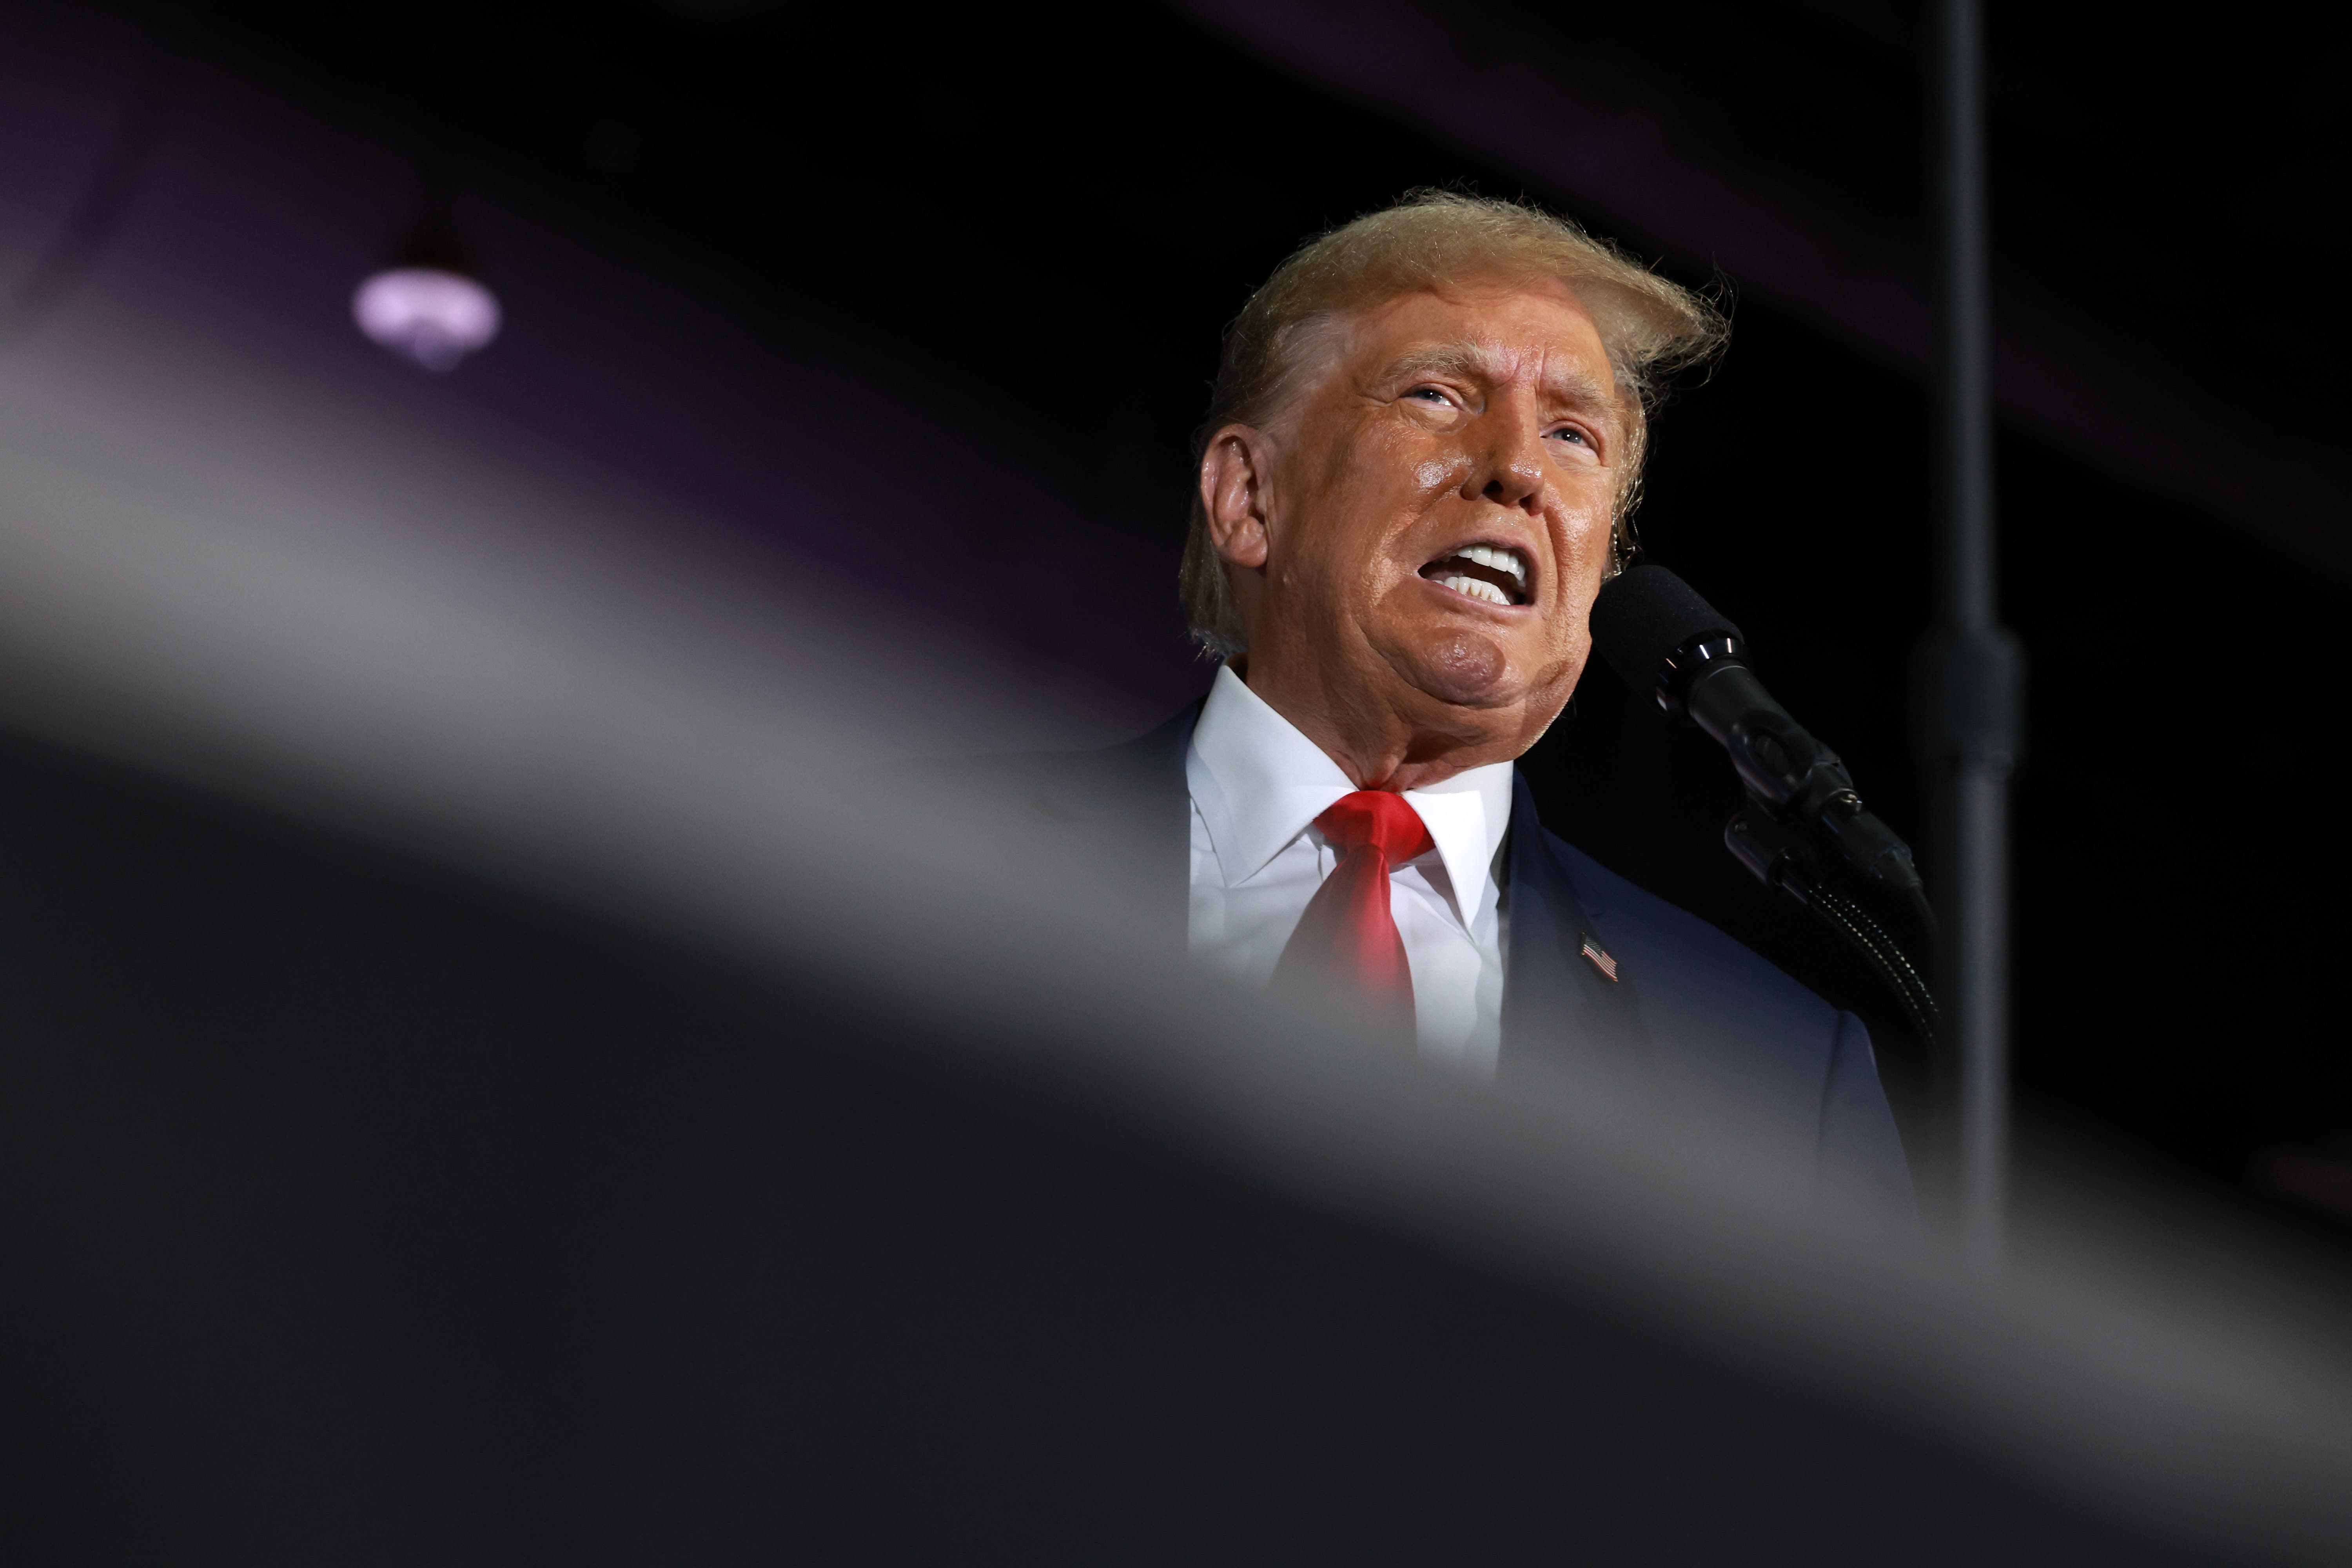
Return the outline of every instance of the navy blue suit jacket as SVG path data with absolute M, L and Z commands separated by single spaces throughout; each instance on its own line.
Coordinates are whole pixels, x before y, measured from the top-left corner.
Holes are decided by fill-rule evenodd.
M 1499 1080 L 1541 1060 L 1592 1060 L 1701 1087 L 1765 1115 L 1809 1150 L 1824 1184 L 1911 1201 L 1908 1171 L 1863 1021 L 1837 1009 L 1721 931 L 1617 876 L 1541 826 L 1525 777 L 1517 779 L 1507 843 L 1508 931 Z M 1165 904 L 1149 911 L 1177 952 L 1185 944 L 1190 871 L 1190 799 L 1184 763 L 1199 703 L 1139 740 L 1099 752 L 1019 761 L 1013 779 L 1033 807 L 1077 833 L 1097 832 L 1153 857 L 1148 874 L 1169 889 Z M 1583 952 L 1587 938 L 1615 964 L 1614 980 Z

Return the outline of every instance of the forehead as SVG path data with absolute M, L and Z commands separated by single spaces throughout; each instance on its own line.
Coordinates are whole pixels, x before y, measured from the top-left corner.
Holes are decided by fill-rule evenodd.
M 1565 392 L 1614 394 L 1615 379 L 1598 327 L 1589 310 L 1565 284 L 1543 279 L 1524 285 L 1475 286 L 1408 294 L 1375 306 L 1358 318 L 1348 356 L 1358 374 L 1378 374 L 1386 370 L 1443 361 L 1488 379 L 1548 384 Z

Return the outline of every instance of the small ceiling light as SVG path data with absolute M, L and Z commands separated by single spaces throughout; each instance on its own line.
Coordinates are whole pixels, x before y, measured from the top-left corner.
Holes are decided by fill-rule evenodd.
M 365 279 L 352 297 L 353 319 L 365 336 L 406 361 L 432 373 L 446 373 L 494 341 L 501 323 L 501 310 L 494 294 L 472 274 L 457 247 L 445 237 L 431 234 L 405 247 L 397 264 Z

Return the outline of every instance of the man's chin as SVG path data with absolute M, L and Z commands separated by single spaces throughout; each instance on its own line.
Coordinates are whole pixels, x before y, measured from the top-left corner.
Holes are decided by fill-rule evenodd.
M 1390 657 L 1391 665 L 1409 685 L 1447 705 L 1484 709 L 1509 706 L 1522 697 L 1524 682 L 1515 677 L 1507 650 L 1498 639 L 1474 629 L 1449 626 L 1413 639 Z

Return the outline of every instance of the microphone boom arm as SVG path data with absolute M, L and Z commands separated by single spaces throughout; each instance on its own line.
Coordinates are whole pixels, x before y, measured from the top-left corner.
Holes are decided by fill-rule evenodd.
M 1769 695 L 1747 663 L 1738 633 L 1717 631 L 1687 642 L 1668 659 L 1654 690 L 1661 709 L 1684 714 L 1727 750 L 1749 795 L 1749 803 L 1725 827 L 1725 845 L 1759 879 L 1789 894 L 1855 951 L 1898 1000 L 1912 1028 L 1931 1050 L 1938 1044 L 1942 1016 L 1927 985 L 1901 947 L 1857 904 L 1827 885 L 1811 847 L 1832 847 L 1857 873 L 1904 899 L 1933 942 L 1937 924 L 1908 847 L 1864 805 L 1841 758 L 1801 728 Z
M 1868 882 L 1903 897 L 1933 942 L 1937 926 L 1908 847 L 1864 805 L 1840 757 L 1804 731 L 1771 697 L 1748 666 L 1743 634 L 1678 577 L 1663 567 L 1637 563 L 1604 583 L 1589 616 L 1595 647 L 1635 689 L 1647 691 L 1669 716 L 1685 717 L 1727 749 L 1750 801 L 1725 828 L 1726 846 L 1762 881 L 1790 894 L 1856 951 L 1900 1000 L 1910 1024 L 1932 1051 L 1937 1047 L 1940 1016 L 1927 985 L 1902 950 L 1856 902 L 1830 888 L 1821 857 L 1830 850 Z

